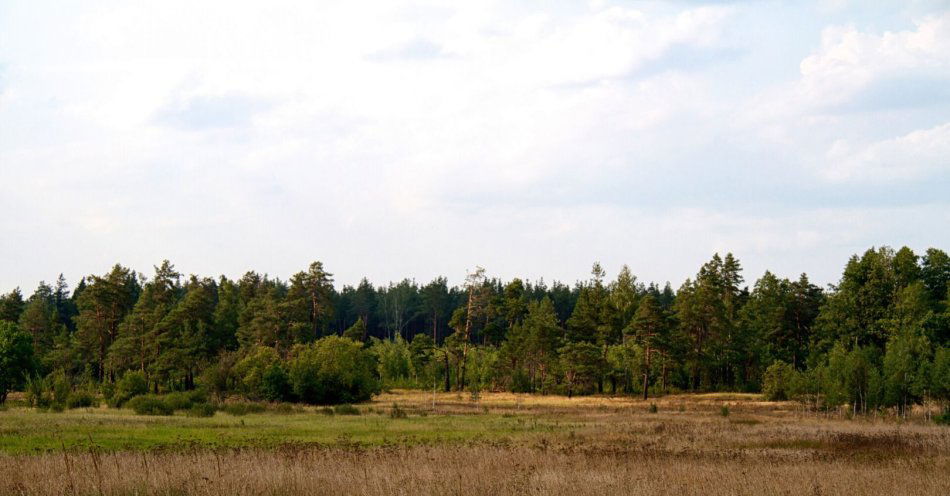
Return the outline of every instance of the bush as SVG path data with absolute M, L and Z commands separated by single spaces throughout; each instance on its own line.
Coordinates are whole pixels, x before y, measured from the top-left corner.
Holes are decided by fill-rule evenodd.
M 941 414 L 933 417 L 934 422 L 939 425 L 950 425 L 950 406 L 946 406 Z
M 216 409 L 213 405 L 206 403 L 194 403 L 191 407 L 186 413 L 189 417 L 212 417 L 216 413 Z
M 126 406 L 134 410 L 137 415 L 162 415 L 169 416 L 174 413 L 174 409 L 159 397 L 148 395 L 146 396 L 136 396 L 127 401 Z
M 259 346 L 250 350 L 233 368 L 233 374 L 239 379 L 241 391 L 249 398 L 254 400 L 267 399 L 267 395 L 272 393 L 269 389 L 273 384 L 265 385 L 265 377 L 272 369 L 273 364 L 279 366 L 280 356 L 276 350 L 270 347 Z
M 333 407 L 333 413 L 340 415 L 360 415 L 361 411 L 357 408 L 349 404 L 341 404 Z
M 66 407 L 70 409 L 83 408 L 98 406 L 98 400 L 91 392 L 83 390 L 71 392 L 67 398 Z
M 111 382 L 104 382 L 99 386 L 99 390 L 102 395 L 103 399 L 105 399 L 107 403 L 112 404 L 112 400 L 116 390 L 115 384 Z
M 194 404 L 205 403 L 207 402 L 207 395 L 201 390 L 195 390 L 191 391 L 175 392 L 166 394 L 162 399 L 174 410 L 190 410 Z
M 143 372 L 139 371 L 127 371 L 116 385 L 115 392 L 112 397 L 112 405 L 116 407 L 121 407 L 128 401 L 134 397 L 144 395 L 148 392 L 148 384 Z
M 299 345 L 295 347 L 289 367 L 289 377 L 294 395 L 301 401 L 312 404 L 334 404 L 367 401 L 381 390 L 376 375 L 376 365 L 373 356 L 362 347 L 361 343 L 336 336 L 328 336 L 309 345 Z
M 394 402 L 390 411 L 390 417 L 394 419 L 403 419 L 409 417 L 406 411 L 400 408 L 398 404 Z
M 273 407 L 272 411 L 278 414 L 291 414 L 298 413 L 299 410 L 293 405 L 289 403 L 278 403 Z
M 790 399 L 792 395 L 792 385 L 797 372 L 790 364 L 777 360 L 767 368 L 764 374 L 762 391 L 766 400 L 771 401 L 784 401 Z
M 235 416 L 241 416 L 253 413 L 260 413 L 265 411 L 267 409 L 262 405 L 257 403 L 243 402 L 238 403 L 228 403 L 221 406 L 220 410 L 228 414 Z
M 52 400 L 54 404 L 62 405 L 66 405 L 69 397 L 72 391 L 72 383 L 66 375 L 64 371 L 60 371 L 48 377 L 47 384 L 51 385 Z
M 48 408 L 52 402 L 48 392 L 47 383 L 45 379 L 39 376 L 35 376 L 27 379 L 25 391 L 26 393 L 26 400 L 29 406 L 44 409 Z
M 275 362 L 271 364 L 264 373 L 261 380 L 260 389 L 260 396 L 264 399 L 271 401 L 288 401 L 292 400 L 293 394 L 290 382 L 287 373 L 280 364 Z

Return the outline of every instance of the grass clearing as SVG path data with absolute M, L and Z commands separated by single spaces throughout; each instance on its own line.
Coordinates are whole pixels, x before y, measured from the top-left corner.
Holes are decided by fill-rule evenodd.
M 642 401 L 631 398 L 535 396 L 484 392 L 476 403 L 468 395 L 395 390 L 356 407 L 360 415 L 329 415 L 326 409 L 305 407 L 288 416 L 272 410 L 235 416 L 220 412 L 211 417 L 190 417 L 180 413 L 170 417 L 135 416 L 130 410 L 86 409 L 46 414 L 23 408 L 9 408 L 0 415 L 0 494 L 417 494 L 704 494 L 720 492 L 735 494 L 947 494 L 950 487 L 950 428 L 920 421 L 901 422 L 880 418 L 850 420 L 803 415 L 794 404 L 761 402 L 755 395 L 679 395 Z M 721 416 L 722 406 L 729 406 L 730 416 Z

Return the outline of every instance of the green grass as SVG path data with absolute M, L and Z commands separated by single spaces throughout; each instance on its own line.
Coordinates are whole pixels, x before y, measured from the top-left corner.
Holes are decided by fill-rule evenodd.
M 381 445 L 394 444 L 403 445 L 476 441 L 494 441 L 552 431 L 555 423 L 492 414 L 474 415 L 432 415 L 393 419 L 385 412 L 358 416 L 337 415 L 329 416 L 315 412 L 295 415 L 264 413 L 236 416 L 220 413 L 210 418 L 187 417 L 182 412 L 170 417 L 137 416 L 130 410 L 117 410 L 104 408 L 48 413 L 18 407 L 0 413 L 0 453 L 15 454 L 40 453 L 63 450 L 84 450 L 93 446 L 107 451 L 191 448 L 270 447 L 296 443 Z

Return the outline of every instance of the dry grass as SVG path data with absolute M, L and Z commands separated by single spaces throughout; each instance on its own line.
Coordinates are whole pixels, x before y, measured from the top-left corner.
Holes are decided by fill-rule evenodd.
M 950 429 L 919 422 L 898 423 L 887 419 L 832 419 L 803 415 L 790 404 L 763 403 L 748 395 L 676 396 L 645 402 L 630 399 L 541 397 L 509 394 L 483 394 L 477 404 L 466 394 L 436 394 L 434 409 L 432 393 L 398 391 L 384 395 L 363 408 L 378 413 L 361 416 L 359 422 L 407 422 L 389 418 L 385 410 L 394 403 L 409 412 L 411 422 L 444 422 L 446 418 L 457 418 L 495 428 L 501 418 L 526 428 L 453 442 L 365 444 L 346 441 L 316 444 L 305 440 L 280 446 L 215 449 L 199 446 L 180 449 L 104 452 L 95 448 L 37 455 L 0 455 L 0 494 L 98 494 L 109 495 L 142 494 L 255 495 L 292 494 L 477 494 L 481 495 L 534 494 L 606 495 L 621 494 L 848 494 L 950 494 Z M 730 404 L 730 417 L 718 415 L 723 403 Z M 657 414 L 647 410 L 651 402 L 657 404 Z

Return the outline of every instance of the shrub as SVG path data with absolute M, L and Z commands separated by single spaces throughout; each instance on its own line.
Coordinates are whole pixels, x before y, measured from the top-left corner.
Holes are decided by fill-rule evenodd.
M 194 403 L 191 407 L 186 413 L 189 417 L 212 417 L 216 412 L 216 408 L 212 405 L 208 403 Z
M 767 401 L 783 401 L 791 398 L 792 383 L 797 372 L 790 364 L 777 360 L 767 368 L 764 374 L 762 391 Z
M 277 403 L 273 408 L 273 412 L 280 414 L 292 414 L 297 413 L 298 410 L 292 404 L 286 403 Z
M 173 415 L 174 409 L 159 397 L 148 395 L 134 397 L 127 401 L 126 406 L 134 410 L 137 415 Z
M 47 383 L 51 386 L 52 400 L 53 404 L 66 405 L 72 390 L 72 383 L 63 370 L 53 374 L 48 378 Z
M 98 400 L 91 392 L 84 390 L 78 390 L 69 394 L 66 401 L 66 407 L 70 409 L 83 408 L 95 406 L 98 406 Z
M 218 360 L 204 370 L 199 378 L 199 383 L 202 388 L 219 399 L 223 399 L 240 383 L 240 379 L 234 369 L 238 356 L 237 352 L 224 352 L 219 356 Z
M 163 400 L 174 410 L 190 410 L 194 404 L 203 403 L 207 403 L 207 395 L 201 390 L 195 390 L 191 391 L 174 392 L 164 395 Z
M 274 348 L 259 346 L 249 351 L 233 368 L 233 372 L 240 382 L 240 389 L 246 396 L 252 399 L 270 399 L 265 396 L 271 392 L 265 388 L 265 375 L 271 371 L 273 365 L 279 365 L 280 356 Z
M 372 355 L 364 349 L 360 343 L 336 336 L 328 336 L 309 345 L 299 345 L 295 348 L 289 366 L 289 376 L 294 395 L 301 401 L 312 404 L 334 404 L 367 401 L 381 390 L 376 375 L 376 365 Z
M 240 402 L 238 403 L 228 403 L 223 405 L 220 409 L 224 412 L 234 416 L 241 416 L 253 413 L 261 413 L 267 409 L 261 404 L 248 402 Z
M 357 408 L 349 404 L 341 404 L 333 407 L 333 412 L 338 415 L 360 415 L 361 411 Z
M 47 383 L 45 379 L 39 376 L 35 376 L 27 379 L 25 388 L 26 396 L 26 400 L 29 406 L 44 409 L 48 408 L 52 402 L 48 392 Z
M 291 401 L 293 395 L 291 385 L 287 374 L 284 368 L 278 363 L 274 362 L 265 371 L 262 377 L 260 387 L 260 396 L 264 399 L 271 401 Z
M 950 406 L 945 406 L 941 414 L 933 417 L 934 422 L 939 425 L 950 425 Z
M 112 397 L 112 405 L 116 407 L 120 407 L 135 396 L 145 395 L 148 391 L 148 384 L 143 372 L 139 371 L 127 371 L 116 385 L 115 392 Z
M 100 385 L 99 390 L 106 402 L 111 404 L 114 395 L 116 390 L 115 384 L 111 382 L 104 382 Z
M 406 411 L 400 408 L 398 404 L 394 402 L 390 411 L 390 417 L 394 419 L 403 419 L 409 417 Z

